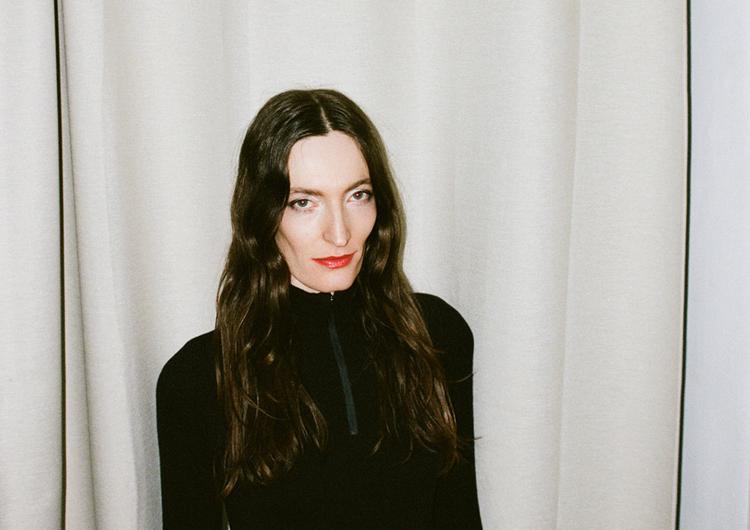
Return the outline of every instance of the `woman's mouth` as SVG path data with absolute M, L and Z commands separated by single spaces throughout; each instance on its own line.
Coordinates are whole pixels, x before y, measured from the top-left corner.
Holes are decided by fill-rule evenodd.
M 314 261 L 318 263 L 331 269 L 335 269 L 339 268 L 344 267 L 350 263 L 354 254 L 354 253 L 340 256 L 332 256 L 320 258 L 313 258 Z

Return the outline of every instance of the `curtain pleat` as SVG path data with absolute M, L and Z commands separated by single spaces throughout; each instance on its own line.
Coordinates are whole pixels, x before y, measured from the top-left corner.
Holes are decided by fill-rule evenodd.
M 454 164 L 455 193 L 453 245 L 440 245 L 428 253 L 437 254 L 441 262 L 453 262 L 458 283 L 448 277 L 438 289 L 471 315 L 476 341 L 475 363 L 478 472 L 483 520 L 487 528 L 542 528 L 555 527 L 558 491 L 561 379 L 564 357 L 566 283 L 572 186 L 574 177 L 578 14 L 574 6 L 562 3 L 538 3 L 534 5 L 510 5 L 493 13 L 478 8 L 461 20 L 459 33 L 463 38 L 456 105 L 457 124 L 452 135 L 459 145 Z
M 157 528 L 161 518 L 154 403 L 155 381 L 164 362 L 190 338 L 213 328 L 215 291 L 229 240 L 229 203 L 239 145 L 249 120 L 268 97 L 287 88 L 330 86 L 343 91 L 363 106 L 383 134 L 404 199 L 409 229 L 405 267 L 416 289 L 441 295 L 463 313 L 475 333 L 475 405 L 480 503 L 485 528 L 666 528 L 674 521 L 680 376 L 685 199 L 685 2 L 590 3 L 545 1 L 529 3 L 335 2 L 92 2 L 61 0 L 62 43 L 65 276 L 65 517 L 68 528 Z M 11 357 L 12 376 L 13 409 L 3 406 L 2 433 L 21 418 L 19 406 L 34 406 L 25 432 L 3 439 L 0 503 L 18 505 L 2 527 L 22 527 L 35 520 L 15 484 L 35 484 L 34 474 L 59 473 L 47 504 L 34 506 L 57 525 L 61 515 L 60 334 L 58 189 L 52 186 L 22 200 L 1 197 L 25 229 L 40 231 L 37 239 L 7 231 L 14 256 L 46 252 L 51 258 L 35 268 L 15 257 L 5 299 L 44 306 L 49 313 L 24 328 L 34 354 Z M 33 68 L 52 87 L 49 136 L 35 135 L 35 152 L 51 154 L 39 178 L 57 178 L 54 76 Z M 7 180 L 5 170 L 47 158 L 3 154 L 3 188 L 31 194 L 30 180 Z M 40 432 L 51 438 L 34 457 L 21 456 L 25 437 Z M 50 289 L 22 298 L 19 287 L 49 277 Z M 11 102 L 32 96 L 25 86 L 43 87 L 29 78 L 12 95 Z M 25 56 L 14 50 L 14 66 L 3 65 L 3 87 Z M 1 324 L 23 330 L 19 306 Z M 39 382 L 33 395 L 28 389 L 29 372 Z M 54 41 L 44 57 L 54 65 Z M 4 473 L 6 460 L 23 466 Z M 19 114 L 17 128 L 29 127 Z
M 563 378 L 561 456 L 557 523 L 560 528 L 595 527 L 670 528 L 674 522 L 680 382 L 686 189 L 686 69 L 684 4 L 642 2 L 623 4 L 581 4 L 580 25 L 575 177 L 568 267 L 564 372 Z
M 3 133 L 0 148 L 0 248 L 0 349 L 3 358 L 0 373 L 0 528 L 24 528 L 32 522 L 38 528 L 54 528 L 60 525 L 63 477 L 62 384 L 59 199 L 58 142 L 54 14 L 50 5 L 4 2 L 0 19 L 0 127 Z

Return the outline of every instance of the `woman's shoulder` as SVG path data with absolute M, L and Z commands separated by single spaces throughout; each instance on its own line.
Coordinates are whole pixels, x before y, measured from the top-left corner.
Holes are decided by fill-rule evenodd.
M 443 354 L 443 361 L 448 374 L 465 375 L 471 374 L 474 340 L 471 329 L 461 313 L 443 299 L 435 295 L 424 293 L 415 293 L 415 298 L 420 308 L 433 344 L 437 350 Z
M 215 358 L 219 348 L 218 335 L 215 330 L 195 337 L 190 340 L 166 362 L 160 373 L 157 384 L 157 399 L 177 399 L 181 400 L 212 397 L 216 395 L 215 368 Z
M 468 324 L 462 315 L 450 304 L 436 295 L 418 292 L 414 294 L 416 300 L 420 308 L 433 341 L 443 342 L 447 341 L 459 345 L 473 344 L 473 334 Z

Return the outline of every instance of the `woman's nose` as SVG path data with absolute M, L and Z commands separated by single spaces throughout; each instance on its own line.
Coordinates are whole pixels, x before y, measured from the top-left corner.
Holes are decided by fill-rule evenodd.
M 324 231 L 324 239 L 335 246 L 345 247 L 348 243 L 351 236 L 345 211 L 341 208 L 335 208 L 330 210 L 326 221 L 326 225 Z

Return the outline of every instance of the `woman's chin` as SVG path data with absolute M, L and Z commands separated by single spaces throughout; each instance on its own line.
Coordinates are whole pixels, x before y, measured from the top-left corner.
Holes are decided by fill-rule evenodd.
M 352 286 L 357 276 L 349 273 L 347 274 L 329 274 L 327 278 L 311 278 L 306 281 L 302 281 L 292 276 L 291 284 L 305 291 L 313 293 L 322 292 L 334 292 L 347 290 Z

